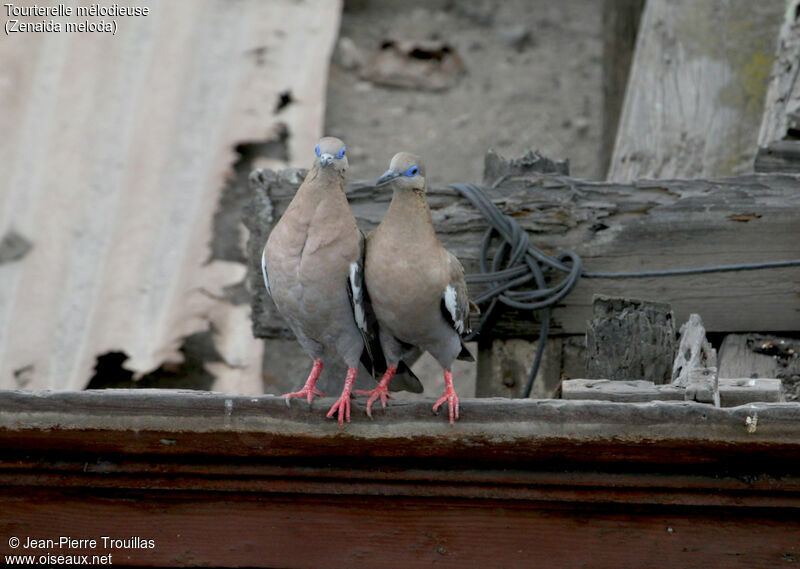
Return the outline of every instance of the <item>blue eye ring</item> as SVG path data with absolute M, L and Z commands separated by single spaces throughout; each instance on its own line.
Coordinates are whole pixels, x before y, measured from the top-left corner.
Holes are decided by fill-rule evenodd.
M 315 148 L 315 152 L 318 157 L 322 154 L 321 153 L 320 148 L 318 143 Z
M 343 146 L 338 153 L 337 152 L 336 158 L 341 159 L 345 156 L 346 147 Z
M 419 172 L 419 169 L 417 165 L 414 165 L 410 167 L 402 174 L 407 177 L 412 177 L 416 176 Z

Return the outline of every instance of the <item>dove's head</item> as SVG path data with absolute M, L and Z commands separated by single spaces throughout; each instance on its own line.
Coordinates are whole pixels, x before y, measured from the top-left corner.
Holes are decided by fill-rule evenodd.
M 395 189 L 402 189 L 413 190 L 419 193 L 424 193 L 426 185 L 425 174 L 425 169 L 420 157 L 406 152 L 399 152 L 392 158 L 389 169 L 376 181 L 376 186 L 381 186 L 388 185 Z
M 343 177 L 348 167 L 348 161 L 345 153 L 346 149 L 344 144 L 340 139 L 333 137 L 322 137 L 319 141 L 315 148 L 316 157 L 314 163 L 314 165 L 322 169 L 333 169 Z

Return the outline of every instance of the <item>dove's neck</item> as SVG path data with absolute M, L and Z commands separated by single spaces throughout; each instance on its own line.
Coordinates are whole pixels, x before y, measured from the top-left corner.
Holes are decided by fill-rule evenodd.
M 328 172 L 316 167 L 310 170 L 288 207 L 282 218 L 291 219 L 302 225 L 308 225 L 318 210 L 334 213 L 338 212 L 344 215 L 350 211 L 344 191 L 344 177 L 336 172 Z
M 332 167 L 323 168 L 316 164 L 309 172 L 306 178 L 307 185 L 315 189 L 325 189 L 329 190 L 337 187 L 344 192 L 345 179 L 344 175 Z
M 299 188 L 296 196 L 300 199 L 309 203 L 317 204 L 324 203 L 347 203 L 344 190 L 345 184 L 344 177 L 332 168 L 324 168 L 314 167 L 309 172 L 304 182 Z
M 392 201 L 383 222 L 396 225 L 395 229 L 401 233 L 407 235 L 409 240 L 418 241 L 424 239 L 432 239 L 438 241 L 435 232 L 429 207 L 422 193 L 406 189 L 394 191 Z

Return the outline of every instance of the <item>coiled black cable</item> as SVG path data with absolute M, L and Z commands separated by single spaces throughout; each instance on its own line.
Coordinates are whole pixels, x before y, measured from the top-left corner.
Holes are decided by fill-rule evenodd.
M 498 303 L 521 310 L 542 310 L 540 332 L 535 358 L 524 389 L 524 397 L 529 397 L 540 365 L 549 330 L 550 318 L 550 307 L 567 296 L 581 278 L 635 278 L 677 276 L 718 272 L 752 270 L 800 266 L 800 259 L 759 263 L 722 265 L 683 269 L 619 272 L 583 271 L 581 257 L 570 250 L 550 256 L 530 244 L 528 234 L 515 219 L 502 213 L 491 201 L 482 188 L 473 184 L 458 183 L 451 186 L 472 203 L 490 223 L 482 240 L 479 261 L 480 273 L 466 275 L 467 283 L 488 284 L 487 288 L 472 300 L 478 304 L 490 303 L 483 310 L 479 323 L 466 339 L 470 340 L 480 333 L 489 320 Z M 493 241 L 499 238 L 501 242 L 489 261 Z M 558 274 L 563 275 L 557 282 L 548 284 L 548 278 Z

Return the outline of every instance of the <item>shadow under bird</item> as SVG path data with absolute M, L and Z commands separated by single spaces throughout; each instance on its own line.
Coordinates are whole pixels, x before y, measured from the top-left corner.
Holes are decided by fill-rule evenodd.
M 311 169 L 284 213 L 274 227 L 262 252 L 262 269 L 265 285 L 277 308 L 313 362 L 309 376 L 301 390 L 283 395 L 288 401 L 292 398 L 306 398 L 310 405 L 314 395 L 324 396 L 315 386 L 325 363 L 335 358 L 344 361 L 348 369 L 341 395 L 328 412 L 328 418 L 338 413 L 339 427 L 350 420 L 350 400 L 360 361 L 373 375 L 385 373 L 386 366 L 374 328 L 376 321 L 366 298 L 364 287 L 364 265 L 365 237 L 356 225 L 344 191 L 348 162 L 344 143 L 336 137 L 323 137 L 316 146 L 314 162 Z M 398 387 L 417 392 L 422 392 L 421 383 L 402 363 L 403 380 Z
M 373 390 L 356 392 L 369 396 L 366 413 L 371 416 L 371 406 L 379 397 L 385 408 L 389 386 L 401 360 L 413 347 L 428 351 L 444 369 L 445 393 L 433 406 L 434 413 L 444 402 L 448 404 L 450 424 L 459 417 L 459 403 L 453 384 L 451 366 L 456 359 L 475 361 L 463 343 L 462 337 L 470 332 L 469 319 L 470 305 L 463 267 L 457 258 L 443 247 L 435 232 L 430 211 L 425 197 L 426 189 L 425 169 L 420 157 L 402 151 L 393 157 L 389 169 L 379 179 L 375 185 L 393 190 L 392 201 L 381 223 L 368 237 L 365 267 L 365 282 L 379 326 L 379 339 L 388 367 L 377 387 Z

